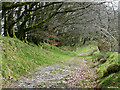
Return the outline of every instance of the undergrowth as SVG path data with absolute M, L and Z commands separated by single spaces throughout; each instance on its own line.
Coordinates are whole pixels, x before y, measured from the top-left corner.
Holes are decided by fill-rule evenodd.
M 91 55 L 86 57 L 91 65 L 91 68 L 96 68 L 96 73 L 98 78 L 97 83 L 98 81 L 98 87 L 105 88 L 120 88 L 120 70 L 117 70 L 117 72 L 114 72 L 111 70 L 115 68 L 112 67 L 111 69 L 110 66 L 115 65 L 120 65 L 120 60 L 118 56 L 119 54 L 116 52 L 107 52 L 103 55 L 98 51 L 95 52 Z M 107 73 L 106 77 L 105 74 L 105 73 Z

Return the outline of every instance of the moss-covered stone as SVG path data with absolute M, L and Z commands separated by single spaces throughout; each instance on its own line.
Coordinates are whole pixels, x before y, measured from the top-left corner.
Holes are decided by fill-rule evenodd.
M 100 64 L 102 64 L 106 62 L 108 60 L 102 59 L 100 60 Z
M 105 77 L 112 73 L 115 73 L 120 71 L 120 65 L 118 64 L 113 64 L 109 66 L 108 66 L 107 70 L 103 72 L 103 77 Z
M 99 56 L 97 59 L 97 61 L 99 61 L 104 58 L 103 56 Z
M 113 72 L 114 73 L 120 71 L 120 65 L 118 64 L 113 64 L 111 65 L 107 68 L 108 73 L 109 72 Z

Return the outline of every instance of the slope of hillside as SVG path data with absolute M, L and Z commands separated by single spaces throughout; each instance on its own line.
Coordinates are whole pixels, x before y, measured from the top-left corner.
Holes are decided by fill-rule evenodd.
M 99 51 L 94 52 L 91 56 L 89 56 L 87 57 L 89 61 L 90 64 L 91 62 L 91 67 L 94 68 L 96 68 L 97 77 L 98 77 L 97 81 L 98 83 L 98 87 L 105 88 L 120 88 L 120 63 L 119 54 L 116 52 L 107 52 L 106 55 L 103 55 L 107 58 L 106 59 L 101 56 Z
M 58 48 L 51 46 L 48 44 L 43 44 L 43 45 L 45 49 L 44 49 L 33 44 L 31 44 L 29 45 L 17 39 L 6 37 L 0 36 L 2 43 L 0 44 L 2 49 L 2 69 L 3 81 L 4 83 L 2 84 L 6 84 L 8 82 L 15 81 L 21 78 L 22 77 L 26 76 L 32 72 L 35 71 L 36 68 L 42 65 L 57 63 L 60 63 L 76 55 L 77 55 L 77 53 L 68 51 L 61 50 Z

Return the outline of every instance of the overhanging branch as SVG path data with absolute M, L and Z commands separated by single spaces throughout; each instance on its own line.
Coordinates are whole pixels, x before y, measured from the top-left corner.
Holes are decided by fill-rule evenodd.
M 76 12 L 74 11 L 85 9 L 91 6 L 93 4 L 90 4 L 86 6 L 78 9 L 72 10 L 68 10 L 60 11 L 56 11 L 51 15 L 47 18 L 39 23 L 33 26 L 28 27 L 24 29 L 24 32 L 27 32 L 34 28 L 36 28 L 40 27 L 40 25 L 50 20 L 51 18 L 60 13 L 65 13 L 72 12 Z M 57 10 L 63 5 L 61 4 L 58 8 Z

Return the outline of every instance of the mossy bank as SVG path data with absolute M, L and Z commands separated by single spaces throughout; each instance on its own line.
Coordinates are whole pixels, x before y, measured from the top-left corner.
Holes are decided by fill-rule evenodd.
M 2 52 L 1 50 L 2 58 L 2 67 L 3 85 L 10 83 L 12 81 L 16 81 L 22 78 L 22 77 L 26 77 L 35 71 L 35 69 L 36 69 L 43 65 L 58 63 L 65 62 L 65 60 L 70 59 L 72 57 L 77 55 L 77 53 L 69 51 L 66 50 L 66 51 L 50 45 L 48 44 L 42 44 L 42 47 L 43 45 L 45 49 L 42 48 L 35 45 L 31 43 L 29 43 L 29 45 L 17 39 L 6 37 L 0 36 L 1 43 L 0 45 Z

